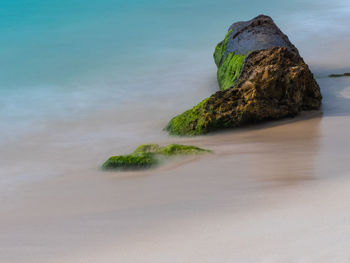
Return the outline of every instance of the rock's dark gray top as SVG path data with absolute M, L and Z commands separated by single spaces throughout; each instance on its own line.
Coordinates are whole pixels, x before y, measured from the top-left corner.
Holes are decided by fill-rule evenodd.
M 232 25 L 229 29 L 229 31 L 232 30 L 229 34 L 227 48 L 225 53 L 235 52 L 235 54 L 246 54 L 252 51 L 266 49 L 274 47 L 287 47 L 292 53 L 298 54 L 298 51 L 294 45 L 290 42 L 288 38 L 276 25 L 270 17 L 264 15 L 260 15 L 255 18 L 251 20 L 242 22 L 237 22 Z

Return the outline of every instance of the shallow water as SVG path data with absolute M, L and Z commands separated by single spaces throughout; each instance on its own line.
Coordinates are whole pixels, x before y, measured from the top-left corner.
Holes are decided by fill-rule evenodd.
M 215 68 L 212 58 L 212 53 L 217 42 L 221 40 L 230 24 L 236 21 L 249 19 L 261 13 L 271 15 L 284 32 L 288 34 L 317 75 L 324 74 L 331 69 L 347 68 L 349 59 L 346 50 L 349 44 L 349 36 L 347 29 L 350 9 L 348 1 L 263 1 L 230 1 L 224 0 L 212 2 L 207 0 L 187 1 L 118 1 L 102 0 L 46 1 L 6 0 L 1 2 L 0 15 L 0 120 L 2 127 L 0 131 L 0 143 L 8 141 L 33 131 L 43 131 L 48 124 L 57 121 L 78 121 L 86 116 L 109 109 L 116 112 L 121 108 L 132 103 L 141 103 L 146 97 L 153 102 L 165 97 L 173 99 L 179 107 L 173 107 L 172 115 L 211 93 L 215 88 Z M 206 85 L 197 78 L 200 71 L 206 78 L 211 77 L 210 84 Z M 188 100 L 180 95 L 188 92 Z
M 341 96 L 350 83 L 350 79 L 319 79 L 324 97 L 323 115 L 318 112 L 306 114 L 296 118 L 195 138 L 167 138 L 160 130 L 156 133 L 154 120 L 124 124 L 123 129 L 111 136 L 109 131 L 117 126 L 96 118 L 91 126 L 91 117 L 85 125 L 68 124 L 72 128 L 68 134 L 64 123 L 51 128 L 51 132 L 25 138 L 16 149 L 6 148 L 7 154 L 1 157 L 3 170 L 7 167 L 8 174 L 13 180 L 2 181 L 0 221 L 0 262 L 108 262 L 112 261 L 145 262 L 216 262 L 231 262 L 235 260 L 242 262 L 345 262 L 350 255 L 347 246 L 349 239 L 349 212 L 348 194 L 350 165 L 348 161 L 350 145 L 348 138 L 350 119 L 346 106 L 349 100 Z M 116 173 L 100 172 L 97 168 L 107 156 L 116 152 L 130 152 L 139 142 L 156 140 L 160 143 L 176 142 L 193 144 L 214 150 L 214 154 L 168 164 L 158 169 L 141 172 Z M 160 120 L 166 115 L 166 111 L 157 111 L 158 116 L 150 115 Z M 136 134 L 132 141 L 129 134 Z M 16 177 L 20 178 L 19 182 L 13 182 Z

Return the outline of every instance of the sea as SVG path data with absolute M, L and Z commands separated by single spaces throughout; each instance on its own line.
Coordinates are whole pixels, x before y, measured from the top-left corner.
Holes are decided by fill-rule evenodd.
M 147 105 L 153 105 L 165 98 L 177 105 L 184 104 L 183 109 L 213 92 L 217 88 L 215 78 L 216 71 L 212 57 L 216 44 L 223 39 L 228 27 L 235 21 L 248 20 L 260 14 L 269 15 L 289 37 L 299 50 L 316 75 L 321 76 L 348 68 L 350 35 L 348 31 L 350 6 L 350 2 L 345 0 L 293 0 L 289 1 L 271 0 L 264 1 L 254 0 L 179 0 L 175 1 L 165 0 L 98 0 L 0 0 L 0 145 L 15 141 L 30 133 L 42 131 L 51 123 L 59 121 L 78 121 L 85 117 L 99 112 L 112 111 L 117 115 L 120 108 L 126 106 L 143 102 Z M 186 93 L 194 99 L 183 98 Z M 168 115 L 177 113 L 177 108 Z

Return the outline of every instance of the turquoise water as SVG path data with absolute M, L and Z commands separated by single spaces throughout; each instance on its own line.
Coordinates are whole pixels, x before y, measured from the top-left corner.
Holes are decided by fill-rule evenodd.
M 102 109 L 106 107 L 117 108 L 131 98 L 146 96 L 165 96 L 175 91 L 171 88 L 155 84 L 170 72 L 181 72 L 185 70 L 182 63 L 192 63 L 193 68 L 212 63 L 211 55 L 217 42 L 222 39 L 228 26 L 234 21 L 250 19 L 261 13 L 272 16 L 278 24 L 290 37 L 313 68 L 321 72 L 323 68 L 344 68 L 349 58 L 340 53 L 348 47 L 349 4 L 345 1 L 306 1 L 296 0 L 288 1 L 270 0 L 266 1 L 220 0 L 215 1 L 203 0 L 186 0 L 171 1 L 167 0 L 137 1 L 103 0 L 1 0 L 0 7 L 0 120 L 2 126 L 0 137 L 4 140 L 32 129 L 42 129 L 47 122 L 57 119 L 78 119 L 82 116 Z M 328 56 L 323 54 L 330 51 L 330 47 L 338 52 Z

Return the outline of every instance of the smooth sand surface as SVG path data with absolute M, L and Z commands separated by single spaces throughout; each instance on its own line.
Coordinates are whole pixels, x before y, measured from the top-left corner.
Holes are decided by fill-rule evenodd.
M 304 114 L 300 117 L 196 138 L 170 138 L 159 130 L 168 116 L 160 111 L 148 121 L 131 123 L 120 128 L 116 134 L 106 133 L 112 127 L 98 117 L 76 127 L 72 123 L 68 132 L 65 125 L 48 126 L 48 133 L 25 138 L 15 147 L 7 146 L 1 150 L 0 233 L 0 263 L 26 263 L 149 262 L 155 263 L 174 262 L 184 263 L 215 262 L 225 263 L 276 262 L 350 262 L 350 142 L 349 138 L 350 120 L 350 81 L 343 79 L 319 79 L 324 97 L 323 114 L 316 112 Z M 138 143 L 150 141 L 163 143 L 176 142 L 193 144 L 213 150 L 215 154 L 175 161 L 157 169 L 140 172 L 102 172 L 97 168 L 110 154 L 131 151 Z

